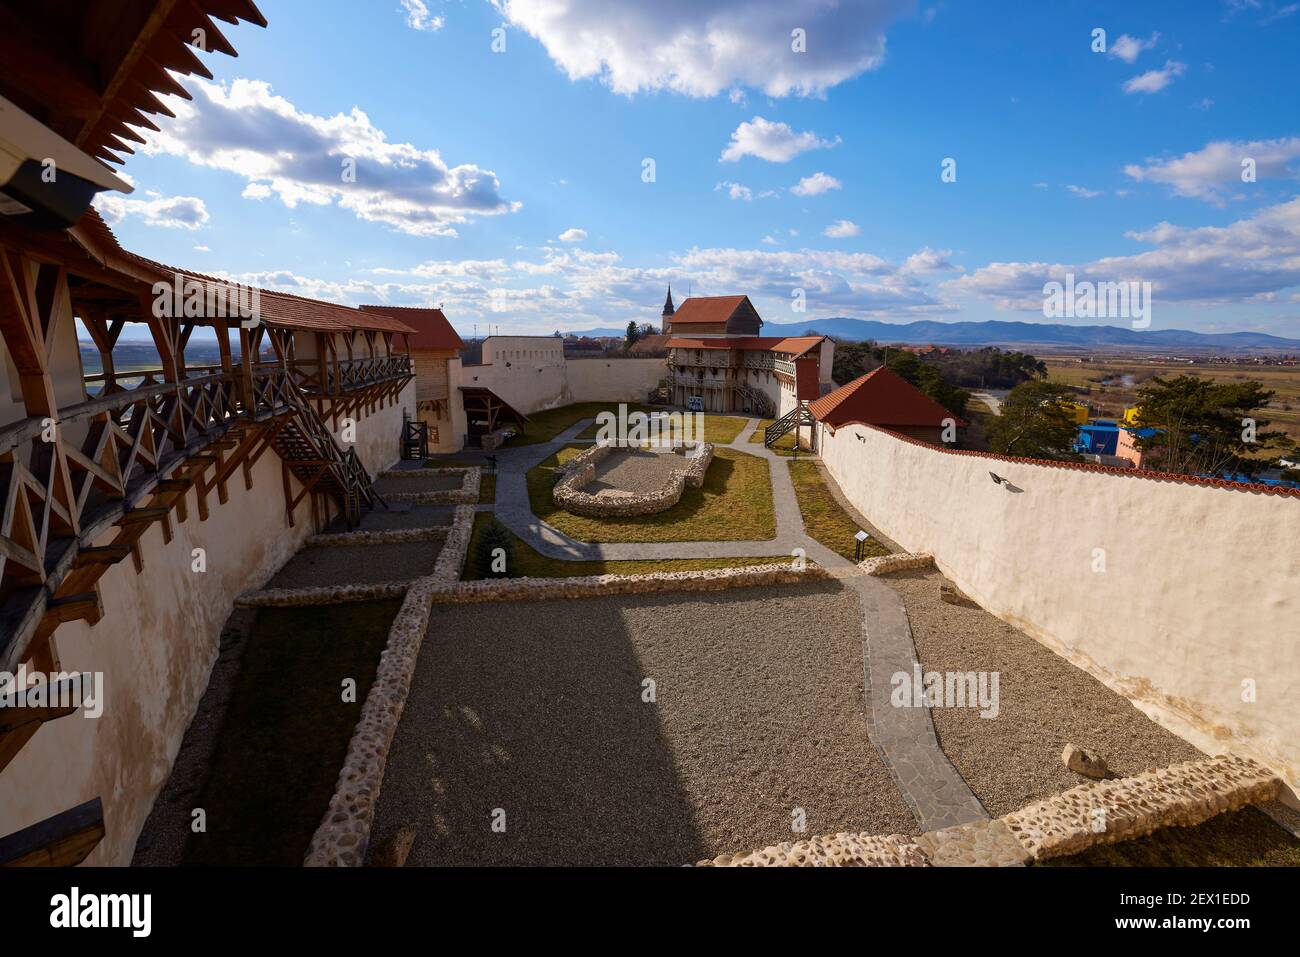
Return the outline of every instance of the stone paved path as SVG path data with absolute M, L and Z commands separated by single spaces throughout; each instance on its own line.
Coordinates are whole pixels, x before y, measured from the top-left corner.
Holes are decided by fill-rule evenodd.
M 987 819 L 988 815 L 940 747 L 927 707 L 892 707 L 890 677 L 901 672 L 911 677 L 917 656 L 902 598 L 884 582 L 860 572 L 856 565 L 807 536 L 786 459 L 747 439 L 760 420 L 751 419 L 728 447 L 768 460 L 777 525 L 776 538 L 762 541 L 643 543 L 589 543 L 578 541 L 540 520 L 530 508 L 525 474 L 564 445 L 584 442 L 576 438 L 593 420 L 587 419 L 574 424 L 549 442 L 499 450 L 495 513 L 502 523 L 542 555 L 559 560 L 625 560 L 774 556 L 803 549 L 807 557 L 833 572 L 858 594 L 863 616 L 862 633 L 869 736 L 882 755 L 921 829 L 927 831 Z

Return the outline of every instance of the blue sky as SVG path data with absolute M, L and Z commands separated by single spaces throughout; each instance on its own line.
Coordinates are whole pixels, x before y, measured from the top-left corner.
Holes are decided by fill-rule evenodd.
M 124 245 L 154 259 L 273 288 L 351 303 L 442 304 L 459 330 L 541 333 L 657 320 L 667 281 L 677 295 L 747 293 L 771 322 L 842 315 L 891 321 L 1009 319 L 1043 322 L 1042 284 L 1069 271 L 1084 279 L 1153 283 L 1152 328 L 1247 329 L 1300 337 L 1300 118 L 1300 4 L 1259 0 L 1138 3 L 815 2 L 811 0 L 626 0 L 614 6 L 587 0 L 372 0 L 348 3 L 259 0 L 270 26 L 225 28 L 241 56 L 204 55 L 216 83 L 184 79 L 194 96 L 125 166 L 137 192 L 100 201 Z M 944 159 L 956 160 L 955 182 L 940 180 Z M 1254 161 L 1256 181 L 1241 182 L 1242 159 Z M 804 30 L 806 52 L 792 51 L 792 30 Z M 1106 30 L 1106 52 L 1093 52 L 1095 28 Z M 806 313 L 792 310 L 794 289 L 804 290 Z M 644 160 L 654 160 L 654 181 L 643 181 Z M 506 49 L 491 49 L 498 27 Z

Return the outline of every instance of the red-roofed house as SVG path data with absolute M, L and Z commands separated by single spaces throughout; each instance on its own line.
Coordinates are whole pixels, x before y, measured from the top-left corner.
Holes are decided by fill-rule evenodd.
M 465 413 L 462 402 L 455 393 L 461 379 L 461 351 L 465 344 L 446 318 L 441 309 L 431 308 L 362 305 L 362 311 L 399 320 L 416 331 L 407 338 L 416 377 L 417 418 L 428 426 L 430 452 L 459 451 L 466 431 Z
M 669 377 L 673 404 L 714 412 L 742 412 L 776 419 L 832 389 L 831 371 L 834 343 L 824 336 L 760 337 L 762 320 L 746 295 L 690 298 L 672 313 L 671 301 L 665 307 L 663 322 L 669 353 Z
M 809 409 L 821 428 L 835 429 L 852 424 L 874 425 L 928 442 L 942 443 L 944 428 L 965 426 L 965 422 L 898 375 L 882 366 L 858 378 L 811 403 Z

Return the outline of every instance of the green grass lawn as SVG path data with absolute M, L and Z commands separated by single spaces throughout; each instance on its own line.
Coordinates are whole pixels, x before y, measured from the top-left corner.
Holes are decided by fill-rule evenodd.
M 637 574 L 751 566 L 791 561 L 789 556 L 667 560 L 583 561 L 566 561 L 547 558 L 513 535 L 514 543 L 513 577 L 575 577 L 611 574 Z M 474 559 L 478 542 L 483 530 L 492 518 L 491 513 L 481 512 L 476 515 L 462 580 L 476 580 L 480 578 Z
M 763 540 L 775 537 L 776 525 L 768 465 L 765 460 L 728 449 L 718 449 L 706 473 L 703 488 L 686 488 L 676 506 L 657 514 L 619 519 L 596 519 L 573 515 L 555 506 L 552 497 L 556 467 L 581 452 L 586 446 L 566 446 L 527 473 L 527 482 L 532 509 L 538 517 L 576 539 L 591 542 L 650 542 Z
M 789 457 L 794 455 L 796 433 L 792 431 L 785 434 L 774 443 L 770 450 L 776 454 Z M 760 421 L 758 428 L 750 435 L 748 442 L 762 445 L 765 439 L 764 432 L 767 427 L 773 424 L 774 420 L 769 419 Z M 799 453 L 810 455 L 814 454 L 805 449 L 801 448 Z
M 207 783 L 193 805 L 206 811 L 206 833 L 190 833 L 183 853 L 184 865 L 298 866 L 325 813 L 400 601 L 395 600 L 309 607 L 259 609 L 244 654 Z M 356 681 L 355 703 L 342 701 L 343 680 Z
M 743 417 L 709 414 L 704 414 L 704 441 L 717 445 L 727 445 L 735 441 L 748 420 Z M 599 426 L 594 423 L 581 432 L 578 437 L 586 439 L 595 439 L 599 430 Z M 635 410 L 649 412 L 651 407 L 643 406 L 629 406 L 629 411 Z M 662 438 L 669 438 L 668 434 Z
M 484 472 L 480 474 L 480 490 L 478 504 L 495 504 L 496 496 L 496 481 L 497 477 L 495 473 L 490 473 Z
M 1099 846 L 1071 856 L 1045 861 L 1044 866 L 1114 867 L 1119 866 L 1154 867 L 1300 866 L 1300 842 L 1255 807 L 1221 815 L 1193 828 L 1175 827 L 1165 828 L 1144 837 L 1112 845 Z
M 839 505 L 827 487 L 814 461 L 801 460 L 789 463 L 790 472 L 807 534 L 823 545 L 850 560 L 854 560 L 856 542 L 854 537 L 860 527 Z M 868 557 L 888 554 L 888 549 L 873 538 L 866 543 L 863 556 Z
M 521 433 L 508 441 L 507 447 L 535 444 L 549 441 L 582 419 L 593 418 L 602 411 L 611 411 L 617 413 L 619 406 L 618 402 L 587 402 L 572 404 L 552 409 L 531 413 Z M 651 407 L 634 403 L 626 403 L 629 411 L 649 411 Z

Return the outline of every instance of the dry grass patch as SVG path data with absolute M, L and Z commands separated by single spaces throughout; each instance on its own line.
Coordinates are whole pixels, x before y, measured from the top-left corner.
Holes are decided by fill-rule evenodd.
M 587 402 L 573 404 L 529 414 L 527 423 L 519 434 L 509 440 L 506 447 L 513 447 L 547 442 L 583 419 L 593 418 L 602 411 L 610 411 L 617 413 L 620 403 L 612 402 Z M 626 402 L 629 411 L 651 411 L 649 406 Z M 583 435 L 589 430 L 594 438 L 594 428 L 588 428 Z
M 719 568 L 747 567 L 789 561 L 789 556 L 695 559 L 606 561 L 602 560 L 574 561 L 552 559 L 540 554 L 516 536 L 512 535 L 514 559 L 509 577 L 532 577 L 555 578 L 594 576 L 612 574 L 624 575 L 703 570 Z M 462 579 L 467 581 L 481 579 L 475 560 L 479 540 L 493 516 L 488 511 L 476 514 Z
M 207 832 L 188 835 L 182 864 L 228 866 L 298 866 L 327 809 L 356 724 L 401 601 L 378 601 L 314 607 L 259 609 L 242 660 L 207 782 L 193 804 L 206 810 Z M 343 680 L 356 680 L 355 701 L 342 701 Z
M 597 542 L 758 541 L 773 539 L 777 533 L 768 465 L 765 460 L 726 448 L 716 449 L 702 488 L 685 488 L 678 504 L 662 512 L 643 516 L 597 519 L 573 515 L 556 506 L 552 498 L 556 468 L 584 450 L 585 446 L 565 446 L 526 474 L 532 512 L 555 528 L 581 541 Z
M 807 534 L 823 545 L 850 560 L 855 559 L 856 534 L 861 528 L 840 506 L 828 488 L 815 462 L 802 460 L 789 463 L 790 473 Z M 889 554 L 889 550 L 873 537 L 865 544 L 864 558 Z
M 748 420 L 743 417 L 709 414 L 704 414 L 704 441 L 717 445 L 728 445 L 735 441 Z M 579 434 L 578 438 L 591 439 L 597 438 L 599 428 L 594 422 Z M 629 405 L 629 411 L 640 411 L 648 413 L 653 410 L 649 406 Z M 666 433 L 661 436 L 662 439 L 672 439 L 673 433 Z M 611 410 L 617 412 L 617 407 L 612 405 Z M 699 436 L 691 436 L 692 440 L 698 440 Z M 684 416 L 690 413 L 680 413 Z

